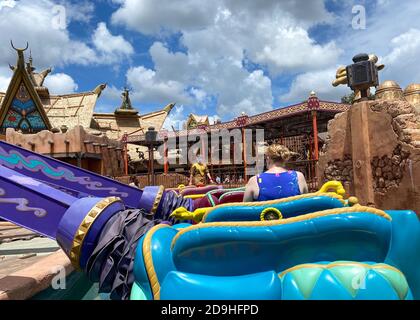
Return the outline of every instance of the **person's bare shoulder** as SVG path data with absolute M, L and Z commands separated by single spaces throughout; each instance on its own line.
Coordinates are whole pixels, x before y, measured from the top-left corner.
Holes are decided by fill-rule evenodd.
M 256 176 L 252 176 L 248 181 L 248 185 L 252 185 L 257 184 L 257 178 Z
M 298 178 L 301 179 L 305 179 L 305 177 L 303 173 L 299 171 L 296 171 L 297 175 Z

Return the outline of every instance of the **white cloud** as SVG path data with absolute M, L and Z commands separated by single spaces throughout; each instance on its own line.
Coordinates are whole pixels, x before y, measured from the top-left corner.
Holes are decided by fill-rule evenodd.
M 12 76 L 12 72 L 9 68 L 1 66 L 0 67 L 0 92 L 4 92 L 6 91 L 8 87 Z
M 171 52 L 163 41 L 158 41 L 153 44 L 149 51 L 154 63 L 154 69 L 139 66 L 130 70 L 127 74 L 128 81 L 134 90 L 133 95 L 137 98 L 147 101 L 162 102 L 174 101 L 202 109 L 212 101 L 212 96 L 216 101 L 217 114 L 226 119 L 238 116 L 242 112 L 253 114 L 272 109 L 273 100 L 271 78 L 257 67 L 248 71 L 244 66 L 245 59 L 267 67 L 271 76 L 289 72 L 295 73 L 310 70 L 316 71 L 336 62 L 341 52 L 333 40 L 322 45 L 310 38 L 308 31 L 310 27 L 320 23 L 331 23 L 335 17 L 326 10 L 322 0 L 317 0 L 303 3 L 292 0 L 279 1 L 275 0 L 255 1 L 242 0 L 188 1 L 117 0 L 121 7 L 113 14 L 112 22 L 142 33 L 160 36 L 178 32 L 181 33 L 180 44 L 185 48 L 185 52 Z
M 104 100 L 105 99 L 112 101 L 121 101 L 122 90 L 119 89 L 112 85 L 107 85 L 101 96 Z
M 141 66 L 129 70 L 127 74 L 127 81 L 133 89 L 133 97 L 146 102 L 152 101 L 162 103 L 166 103 L 172 101 L 191 106 L 203 110 L 210 96 L 217 97 L 218 104 L 217 111 L 222 117 L 230 117 L 239 115 L 242 111 L 252 114 L 272 109 L 271 81 L 260 69 L 252 72 L 245 70 L 239 60 L 230 57 L 215 59 L 211 59 L 201 51 L 201 46 L 190 48 L 188 54 L 171 52 L 161 43 L 156 43 L 149 49 L 155 65 L 155 70 L 147 69 Z
M 205 91 L 198 88 L 194 88 L 194 87 L 190 89 L 190 91 L 191 95 L 199 102 L 203 102 L 207 96 L 207 93 Z
M 127 0 L 123 1 L 113 1 L 121 4 L 121 7 L 112 15 L 112 22 L 116 24 L 124 24 L 130 29 L 138 31 L 147 34 L 156 34 L 166 30 L 177 31 L 201 28 L 212 23 L 214 17 L 217 11 L 217 5 L 218 1 L 174 0 L 170 1 L 140 0 Z
M 49 90 L 51 94 L 66 94 L 74 92 L 78 89 L 78 86 L 72 77 L 64 73 L 55 73 L 57 74 L 52 74 L 48 76 L 45 80 L 44 84 Z
M 134 53 L 134 50 L 131 44 L 127 41 L 120 35 L 116 36 L 112 35 L 104 22 L 100 22 L 92 37 L 93 43 L 95 47 L 99 52 L 101 56 L 100 60 L 110 63 L 116 62 L 123 58 L 128 57 Z
M 332 62 L 337 61 L 342 51 L 337 46 L 335 42 L 330 42 L 324 45 L 320 45 L 310 38 L 307 31 L 301 27 L 283 28 L 279 28 L 276 30 L 272 30 L 270 25 L 264 26 L 265 31 L 259 32 L 267 38 L 265 43 L 261 48 L 256 49 L 254 54 L 256 62 L 268 65 L 273 74 L 278 74 L 285 71 L 298 72 L 309 70 L 314 70 L 330 66 Z
M 382 62 L 387 66 L 379 76 L 384 80 L 390 79 L 397 81 L 403 88 L 409 84 L 414 82 L 419 83 L 420 81 L 420 65 L 419 61 L 420 53 L 420 29 L 413 28 L 401 34 L 390 41 L 391 51 L 383 57 Z
M 27 41 L 29 43 L 36 63 L 42 67 L 63 63 L 79 63 L 84 64 L 93 62 L 95 55 L 94 51 L 85 44 L 79 41 L 70 39 L 67 29 L 63 29 L 53 28 L 54 17 L 56 17 L 53 9 L 55 4 L 48 0 L 33 1 L 23 0 L 16 3 L 15 7 L 0 10 L 0 28 L 2 31 L 0 35 L 0 64 L 4 65 L 9 62 L 13 63 L 16 58 L 16 54 L 9 45 L 12 38 L 16 46 L 24 47 Z
M 183 84 L 177 81 L 171 80 L 163 80 L 159 78 L 154 70 L 148 69 L 142 66 L 131 68 L 127 71 L 127 83 L 133 90 L 132 95 L 133 99 L 147 103 L 158 103 L 165 104 L 169 102 L 186 103 L 191 103 L 191 100 L 184 90 Z
M 281 102 L 288 103 L 299 103 L 308 98 L 311 91 L 315 91 L 321 100 L 340 101 L 343 96 L 350 93 L 350 89 L 345 86 L 333 87 L 332 82 L 335 78 L 336 68 L 330 68 L 325 70 L 309 72 L 298 75 L 292 82 L 289 92 L 279 97 Z
M 94 15 L 95 9 L 95 4 L 90 1 L 86 0 L 59 0 L 59 4 L 64 6 L 66 9 L 66 14 L 69 21 L 74 21 L 86 23 L 90 22 Z
M 222 116 L 235 117 L 239 116 L 243 112 L 249 115 L 255 114 L 271 110 L 272 108 L 273 99 L 271 91 L 271 80 L 263 74 L 262 70 L 256 70 L 244 76 L 234 96 L 226 98 L 225 101 L 221 99 L 221 103 L 218 109 L 218 113 Z M 231 82 L 230 89 L 234 88 L 236 84 Z
M 93 11 L 91 5 L 77 2 L 66 2 L 64 6 L 65 10 L 60 12 L 61 7 L 57 7 L 57 3 L 50 0 L 19 0 L 12 9 L 8 7 L 0 10 L 0 52 L 0 66 L 16 61 L 16 54 L 10 46 L 11 38 L 16 46 L 24 47 L 28 41 L 36 66 L 42 68 L 49 66 L 75 64 L 85 65 L 114 63 L 119 58 L 123 58 L 131 53 L 128 45 L 122 37 L 111 35 L 105 25 L 99 24 L 98 28 L 94 34 L 94 38 L 85 42 L 72 37 L 67 27 L 72 21 L 82 21 L 84 15 L 86 22 L 89 18 L 89 14 Z M 107 42 L 112 45 L 110 50 L 100 44 Z M 116 48 L 116 44 L 123 44 L 122 49 Z M 94 42 L 93 46 L 90 41 Z
M 166 79 L 176 79 L 179 81 L 186 81 L 188 77 L 187 75 L 190 69 L 189 63 L 189 59 L 188 55 L 181 52 L 177 52 L 175 53 L 169 52 L 162 42 L 154 42 L 149 51 L 155 64 L 155 68 L 161 78 Z

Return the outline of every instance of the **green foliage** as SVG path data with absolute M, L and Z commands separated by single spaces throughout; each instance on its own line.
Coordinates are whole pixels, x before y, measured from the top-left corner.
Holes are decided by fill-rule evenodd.
M 353 92 L 349 94 L 342 97 L 341 100 L 342 103 L 351 104 L 353 104 L 355 99 L 355 93 Z M 375 100 L 375 95 L 371 93 L 370 94 L 368 98 L 370 100 Z

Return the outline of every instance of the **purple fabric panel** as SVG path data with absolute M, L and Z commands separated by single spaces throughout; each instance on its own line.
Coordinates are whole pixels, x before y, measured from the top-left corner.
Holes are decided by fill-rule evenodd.
M 71 204 L 78 200 L 77 198 L 60 191 L 30 177 L 25 176 L 6 167 L 0 165 L 0 217 L 4 219 L 51 238 L 55 238 L 58 225 L 62 217 Z
M 116 196 L 121 198 L 127 206 L 137 208 L 142 194 L 141 190 L 102 176 L 55 159 L 50 157 L 44 156 L 2 141 L 0 141 L 0 164 L 9 168 L 38 180 L 46 182 L 93 196 L 102 197 Z

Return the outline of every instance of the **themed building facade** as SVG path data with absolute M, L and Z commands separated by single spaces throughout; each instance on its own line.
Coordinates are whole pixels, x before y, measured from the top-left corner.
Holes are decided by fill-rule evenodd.
M 51 68 L 38 72 L 34 66 L 32 56 L 26 63 L 24 54 L 27 48 L 21 49 L 15 48 L 18 57 L 16 65 L 9 68 L 14 72 L 6 93 L 0 92 L 0 139 L 40 153 L 45 154 L 101 174 L 111 176 L 123 175 L 126 170 L 128 159 L 137 155 L 136 150 L 137 146 L 127 145 L 127 150 L 121 141 L 124 135 L 128 135 L 143 132 L 145 128 L 152 126 L 160 130 L 167 116 L 173 107 L 171 104 L 156 112 L 141 115 L 133 107 L 130 100 L 128 90 L 124 91 L 122 96 L 123 104 L 112 113 L 95 113 L 95 106 L 102 92 L 106 88 L 106 84 L 100 84 L 91 91 L 58 95 L 50 94 L 48 88 L 44 85 L 44 81 L 50 72 Z

